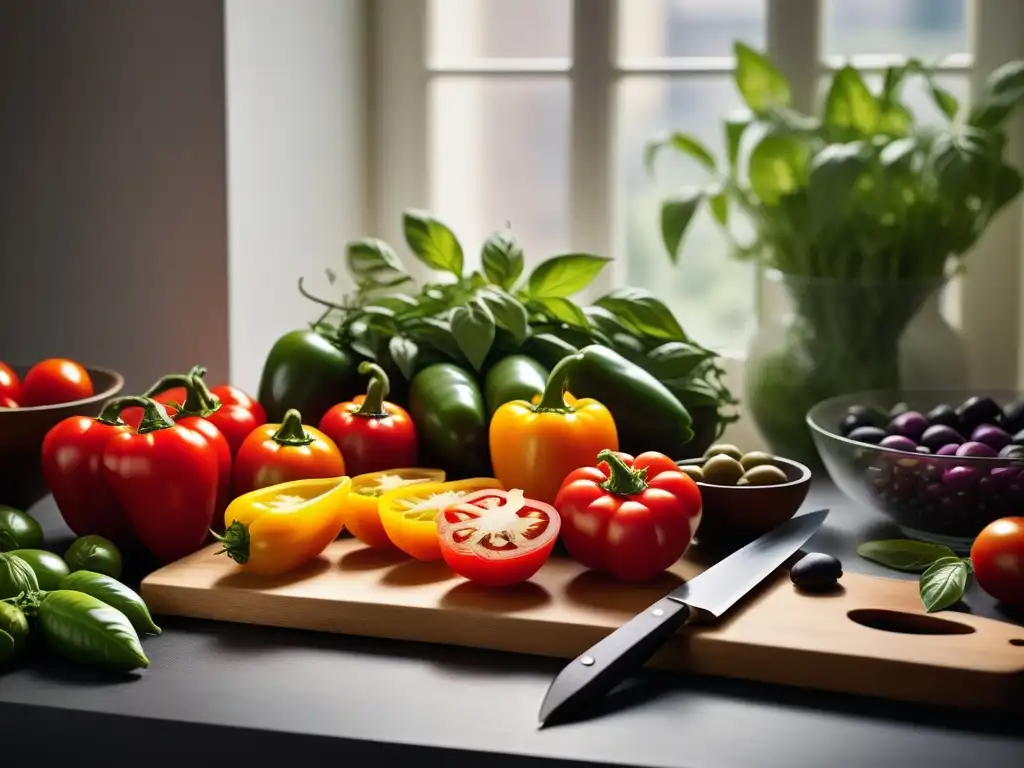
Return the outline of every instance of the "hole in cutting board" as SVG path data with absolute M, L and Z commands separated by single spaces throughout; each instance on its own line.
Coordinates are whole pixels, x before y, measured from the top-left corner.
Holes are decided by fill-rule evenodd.
M 960 635 L 973 633 L 975 629 L 968 625 L 932 616 L 879 609 L 856 609 L 848 612 L 848 618 L 863 626 L 878 630 L 903 634 L 926 635 Z

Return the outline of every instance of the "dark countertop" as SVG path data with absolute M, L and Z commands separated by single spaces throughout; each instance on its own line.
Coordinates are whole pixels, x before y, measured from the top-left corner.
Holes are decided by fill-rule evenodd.
M 684 768 L 765 768 L 922 765 L 932 768 L 970 764 L 994 768 L 1024 765 L 1024 728 L 1015 720 L 733 681 L 650 673 L 611 700 L 606 714 L 588 721 L 538 731 L 536 713 L 550 680 L 563 664 L 556 660 L 420 644 L 168 618 L 162 618 L 163 635 L 144 641 L 153 666 L 139 675 L 115 679 L 43 656 L 0 678 L 0 763 L 21 755 L 73 765 L 211 765 L 226 760 L 245 765 L 280 764 L 281 755 L 297 755 L 304 765 L 339 764 L 357 766 L 388 759 L 398 766 L 435 757 L 454 767 L 621 765 Z M 858 541 L 900 535 L 880 517 L 856 508 L 827 484 L 814 488 L 806 509 L 831 507 L 832 514 L 807 548 L 839 555 L 846 569 L 894 576 L 853 555 Z M 33 509 L 57 551 L 69 536 L 49 499 Z M 1006 619 L 989 598 L 973 586 L 964 601 L 974 613 Z

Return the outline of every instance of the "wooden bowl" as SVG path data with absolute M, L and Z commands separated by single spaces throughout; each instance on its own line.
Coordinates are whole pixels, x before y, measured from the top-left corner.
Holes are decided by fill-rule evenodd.
M 65 418 L 78 415 L 98 416 L 104 402 L 118 394 L 125 384 L 122 375 L 112 370 L 85 366 L 96 394 L 86 399 L 50 405 L 10 409 L 0 408 L 0 504 L 6 504 L 25 511 L 49 493 L 42 472 L 41 457 L 42 442 L 50 429 Z M 11 366 L 19 378 L 23 378 L 31 366 Z
M 774 464 L 786 473 L 790 482 L 764 486 L 724 486 L 698 482 L 703 504 L 703 514 L 695 539 L 700 545 L 739 544 L 749 542 L 793 517 L 806 499 L 810 488 L 812 474 L 809 468 L 795 461 L 775 456 Z M 703 465 L 705 458 L 678 460 L 677 465 Z

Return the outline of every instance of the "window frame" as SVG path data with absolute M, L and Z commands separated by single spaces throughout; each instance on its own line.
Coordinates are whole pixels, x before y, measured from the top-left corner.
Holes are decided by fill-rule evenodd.
M 404 241 L 398 212 L 407 207 L 425 207 L 430 201 L 428 92 L 431 78 L 438 74 L 492 77 L 532 75 L 568 77 L 571 82 L 570 228 L 572 249 L 617 256 L 614 208 L 616 183 L 614 155 L 616 82 L 621 75 L 650 74 L 684 75 L 730 71 L 731 61 L 724 58 L 669 60 L 623 67 L 615 58 L 616 0 L 578 0 L 574 3 L 572 61 L 544 60 L 486 61 L 477 66 L 435 66 L 427 60 L 427 1 L 366 0 L 369 84 L 367 91 L 367 218 L 373 233 L 391 242 Z M 1020 296 L 1024 288 L 1022 203 L 1019 199 L 994 222 L 969 256 L 967 273 L 954 282 L 951 320 L 959 326 L 967 344 L 971 386 L 1011 389 L 1022 385 L 1021 362 L 1024 358 L 1024 309 Z M 820 53 L 822 0 L 766 0 L 766 48 L 791 82 L 796 107 L 810 108 L 819 76 L 843 62 L 822 60 Z M 987 73 L 1004 62 L 1024 56 L 1024 39 L 1016 31 L 1024 27 L 1024 4 L 969 1 L 966 8 L 974 56 L 953 57 L 942 69 L 967 74 L 971 93 L 980 88 Z M 1009 159 L 1024 168 L 1024 122 L 1019 115 L 1010 127 Z M 617 258 L 590 288 L 595 295 L 613 287 L 621 277 L 621 258 Z M 764 289 L 764 274 L 755 280 L 755 303 L 758 322 L 774 309 Z M 725 360 L 734 392 L 741 387 L 743 355 L 728 353 Z M 853 57 L 853 64 L 879 71 L 894 61 L 894 56 Z

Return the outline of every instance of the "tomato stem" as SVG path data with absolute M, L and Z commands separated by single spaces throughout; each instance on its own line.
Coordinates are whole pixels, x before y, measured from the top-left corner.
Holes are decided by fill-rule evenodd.
M 300 412 L 296 409 L 292 408 L 285 413 L 281 425 L 271 438 L 281 446 L 299 446 L 308 445 L 314 442 L 314 437 L 305 431 Z
M 359 364 L 358 370 L 359 374 L 369 374 L 371 378 L 368 383 L 365 398 L 360 408 L 354 414 L 365 417 L 385 417 L 389 415 L 384 406 L 384 402 L 390 391 L 390 384 L 387 373 L 379 366 L 367 360 Z
M 126 396 L 111 400 L 102 409 L 97 421 L 111 426 L 123 426 L 124 422 L 120 418 L 120 414 L 128 407 L 139 407 L 145 409 L 137 433 L 142 434 L 172 427 L 174 424 L 163 405 L 149 397 L 143 396 Z
M 598 462 L 605 462 L 609 468 L 609 478 L 599 486 L 608 492 L 616 495 L 627 496 L 643 492 L 648 486 L 646 481 L 647 469 L 634 469 L 626 465 L 618 455 L 609 449 L 604 449 L 597 456 Z
M 541 400 L 534 408 L 534 412 L 548 412 L 571 413 L 575 410 L 566 403 L 564 396 L 567 387 L 569 371 L 581 357 L 578 353 L 564 358 L 556 364 L 549 375 Z
M 234 520 L 226 529 L 223 536 L 211 530 L 211 534 L 223 547 L 214 554 L 226 554 L 237 563 L 244 565 L 248 561 L 250 554 L 250 539 L 248 528 L 243 524 Z

